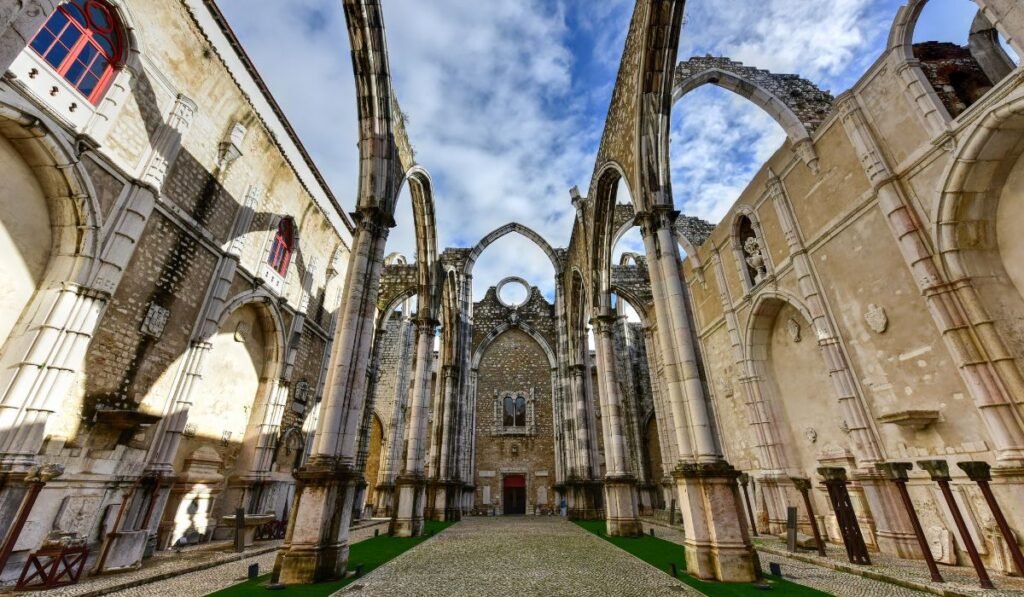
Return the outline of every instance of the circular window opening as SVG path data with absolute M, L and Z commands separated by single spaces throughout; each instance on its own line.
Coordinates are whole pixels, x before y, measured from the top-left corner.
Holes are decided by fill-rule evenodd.
M 517 277 L 506 278 L 499 282 L 496 289 L 496 294 L 500 303 L 508 307 L 518 307 L 526 303 L 530 296 L 530 285 L 524 280 Z

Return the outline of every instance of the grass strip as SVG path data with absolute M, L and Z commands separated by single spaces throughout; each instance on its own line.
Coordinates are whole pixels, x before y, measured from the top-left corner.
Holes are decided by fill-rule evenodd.
M 669 575 L 671 564 L 675 563 L 678 571 L 678 579 L 684 583 L 711 597 L 741 597 L 751 595 L 763 595 L 766 589 L 760 588 L 751 583 L 726 583 L 702 581 L 685 573 L 685 560 L 683 547 L 677 544 L 660 538 L 647 535 L 640 537 L 614 537 L 606 535 L 606 523 L 602 521 L 574 521 L 581 527 L 655 567 Z M 765 575 L 765 580 L 773 592 L 790 596 L 820 596 L 829 594 L 771 575 Z
M 385 535 L 370 538 L 351 545 L 349 556 L 349 571 L 362 564 L 364 575 L 410 549 L 422 543 L 435 534 L 455 524 L 455 522 L 426 521 L 424 534 L 419 537 L 409 538 L 398 538 Z M 358 580 L 350 576 L 345 579 L 308 585 L 292 585 L 267 595 L 286 595 L 298 597 L 319 597 L 329 595 Z M 258 593 L 264 593 L 264 585 L 269 582 L 271 574 L 266 574 L 210 594 L 217 597 L 246 597 Z

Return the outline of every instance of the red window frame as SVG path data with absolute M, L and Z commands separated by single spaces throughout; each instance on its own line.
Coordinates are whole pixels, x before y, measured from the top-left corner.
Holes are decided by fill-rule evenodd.
M 275 271 L 283 277 L 286 276 L 294 250 L 294 221 L 290 218 L 283 218 L 278 225 L 278 226 L 267 262 Z
M 91 103 L 95 105 L 103 98 L 113 79 L 122 57 L 123 47 L 120 24 L 114 11 L 105 3 L 98 0 L 73 0 L 59 6 L 35 35 L 29 45 L 34 51 Z

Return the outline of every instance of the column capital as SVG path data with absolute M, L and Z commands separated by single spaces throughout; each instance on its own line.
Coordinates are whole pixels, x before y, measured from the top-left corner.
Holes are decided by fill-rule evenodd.
M 592 317 L 589 322 L 594 329 L 595 333 L 604 334 L 611 334 L 614 326 L 618 323 L 619 319 L 616 315 L 607 314 Z
M 634 217 L 634 224 L 641 227 L 641 232 L 644 234 L 657 231 L 663 228 L 672 229 L 680 212 L 669 205 L 653 205 L 645 211 L 636 213 Z
M 916 462 L 918 466 L 928 472 L 933 481 L 947 481 L 951 480 L 948 464 L 945 460 L 937 460 L 924 460 Z
M 376 206 L 370 207 L 362 207 L 349 214 L 356 225 L 358 231 L 367 231 L 374 235 L 386 235 L 390 229 L 395 227 L 396 223 L 392 214 Z
M 822 467 L 817 469 L 818 474 L 825 479 L 826 483 L 832 481 L 848 482 L 846 469 L 839 467 Z
M 913 468 L 913 463 L 907 462 L 889 462 L 885 463 L 876 463 L 875 468 L 884 475 L 889 480 L 900 482 L 906 482 L 909 478 L 908 472 Z
M 979 482 L 986 482 L 991 480 L 991 467 L 988 463 L 980 461 L 969 461 L 967 462 L 958 462 L 957 466 L 965 472 L 972 481 Z
M 432 335 L 436 333 L 436 328 L 440 325 L 439 321 L 430 317 L 415 317 L 410 320 L 416 327 L 418 332 L 422 334 L 426 333 Z

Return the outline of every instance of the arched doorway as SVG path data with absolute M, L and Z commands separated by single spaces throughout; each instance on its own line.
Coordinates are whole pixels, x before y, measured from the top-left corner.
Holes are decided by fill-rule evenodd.
M 503 515 L 524 515 L 526 512 L 526 480 L 525 475 L 520 474 L 504 475 L 502 486 Z
M 263 504 L 276 501 L 263 485 L 246 480 L 254 463 L 258 430 L 253 428 L 251 416 L 261 410 L 256 404 L 271 391 L 276 390 L 274 365 L 279 355 L 276 338 L 277 325 L 265 307 L 258 303 L 247 303 L 238 307 L 225 318 L 217 333 L 209 340 L 210 346 L 202 377 L 198 382 L 175 460 L 175 470 L 179 471 L 177 482 L 173 487 L 161 526 L 161 546 L 170 547 L 181 541 L 196 543 L 212 539 L 222 516 L 233 513 L 235 508 L 242 507 L 250 513 L 263 509 Z M 231 488 L 229 503 L 218 499 L 225 490 Z

